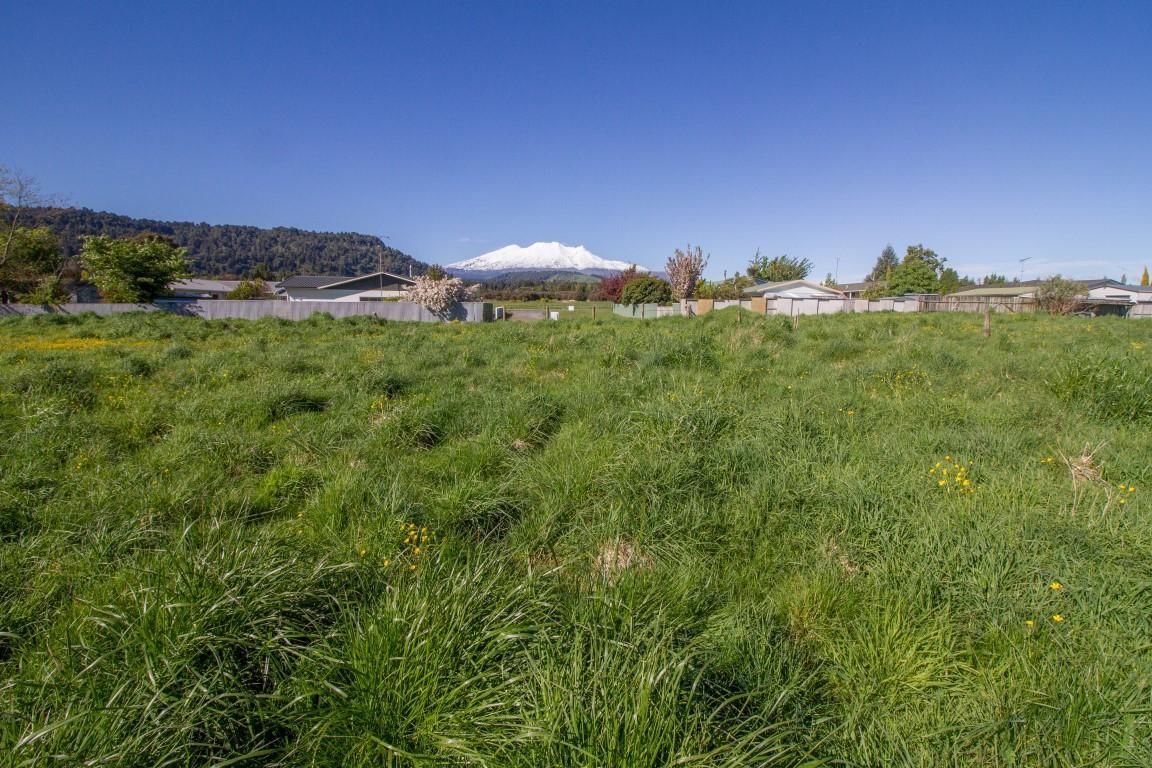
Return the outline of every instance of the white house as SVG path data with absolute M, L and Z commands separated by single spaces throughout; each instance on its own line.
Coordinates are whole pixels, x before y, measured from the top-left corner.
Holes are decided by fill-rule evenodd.
M 378 301 L 394 299 L 403 299 L 406 295 L 406 287 L 415 284 L 412 279 L 386 272 L 379 272 L 368 275 L 350 278 L 343 276 L 315 276 L 299 275 L 290 277 L 281 283 L 279 293 L 283 294 L 289 301 L 328 301 L 345 302 Z
M 769 298 L 845 298 L 845 294 L 839 290 L 805 280 L 792 280 L 788 281 L 762 283 L 745 288 L 742 293 L 746 296 L 759 296 Z
M 1146 287 L 1124 284 L 1109 280 L 1098 280 L 1096 281 L 1084 281 L 1088 297 L 1099 299 L 1118 299 L 1125 300 L 1131 303 L 1143 303 L 1152 302 L 1152 287 Z

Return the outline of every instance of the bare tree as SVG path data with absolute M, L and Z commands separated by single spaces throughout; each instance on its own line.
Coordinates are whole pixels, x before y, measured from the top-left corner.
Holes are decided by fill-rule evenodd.
M 665 269 L 671 285 L 673 297 L 677 300 L 691 298 L 695 291 L 697 284 L 708 261 L 708 257 L 703 254 L 702 249 L 698 246 L 694 248 L 689 244 L 684 252 L 676 248 L 674 255 L 667 260 Z
M 42 195 L 35 179 L 18 170 L 0 166 L 0 237 L 0 269 L 6 265 L 13 251 L 13 244 L 26 209 L 48 203 Z

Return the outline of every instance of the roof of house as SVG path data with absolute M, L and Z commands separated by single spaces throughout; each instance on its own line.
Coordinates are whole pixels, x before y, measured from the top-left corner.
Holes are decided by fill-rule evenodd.
M 228 280 L 218 280 L 195 278 L 176 280 L 169 285 L 170 290 L 185 292 L 229 292 L 235 289 L 242 281 Z
M 797 288 L 806 289 L 822 292 L 834 296 L 844 296 L 843 292 L 839 290 L 813 282 L 805 280 L 792 280 L 788 281 L 759 283 L 744 289 L 743 294 L 748 295 L 754 295 L 781 294 Z
M 1015 285 L 980 286 L 957 291 L 948 295 L 964 297 L 1017 297 L 1036 292 L 1036 286 L 1021 284 Z
M 348 280 L 347 276 L 325 276 L 303 275 L 294 275 L 284 280 L 281 284 L 281 288 L 321 288 L 331 284 Z
M 387 278 L 394 282 L 410 284 L 414 282 L 411 278 L 382 271 L 366 275 L 354 277 L 342 276 L 329 276 L 295 275 L 287 278 L 280 286 L 287 289 L 296 288 L 311 289 L 348 288 L 361 281 L 378 280 L 382 278 Z M 366 289 L 377 286 L 365 285 Z
M 408 277 L 382 271 L 367 275 L 344 279 L 338 282 L 325 285 L 319 287 L 328 289 L 337 288 L 348 288 L 362 282 L 368 287 L 377 287 L 370 283 L 375 282 L 377 286 L 386 279 L 394 283 L 415 284 L 414 280 Z

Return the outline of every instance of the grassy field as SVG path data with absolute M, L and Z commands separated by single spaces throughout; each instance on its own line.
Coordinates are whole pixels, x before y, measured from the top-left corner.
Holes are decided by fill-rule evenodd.
M 559 766 L 1150 766 L 1152 753 L 1152 322 L 997 316 L 993 338 L 984 340 L 977 315 L 867 315 L 803 318 L 799 325 L 730 310 L 694 320 L 426 326 L 369 321 L 207 322 L 164 315 L 0 320 L 0 765 Z

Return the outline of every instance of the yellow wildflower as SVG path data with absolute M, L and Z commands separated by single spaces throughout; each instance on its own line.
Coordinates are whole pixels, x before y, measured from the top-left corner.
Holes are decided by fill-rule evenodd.
M 1049 586 L 1051 590 L 1056 591 L 1062 589 L 1063 585 L 1058 581 L 1052 581 Z
M 1060 614 L 1054 614 L 1052 617 L 1052 621 L 1056 623 L 1060 623 L 1064 621 L 1064 617 Z

